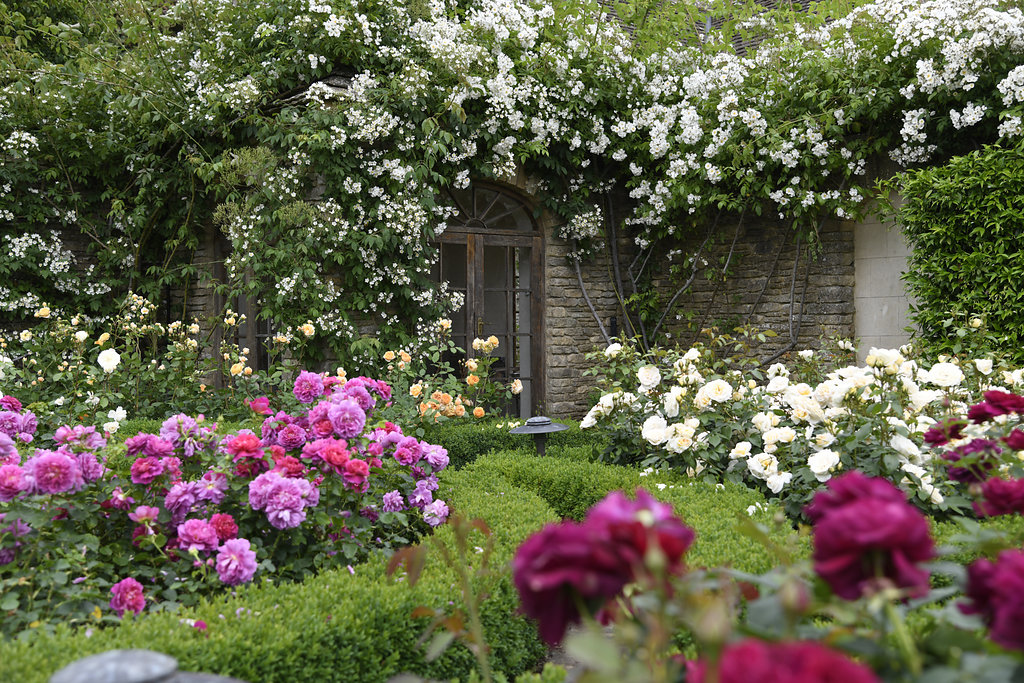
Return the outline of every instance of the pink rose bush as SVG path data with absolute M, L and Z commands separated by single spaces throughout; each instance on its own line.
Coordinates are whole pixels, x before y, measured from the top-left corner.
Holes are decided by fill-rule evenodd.
M 64 572 L 83 579 L 54 590 L 70 591 L 66 602 L 87 614 L 98 606 L 117 615 L 142 612 L 148 603 L 159 602 L 172 585 L 179 603 L 190 604 L 219 587 L 258 581 L 262 572 L 273 572 L 273 580 L 297 580 L 331 566 L 353 564 L 399 537 L 403 543 L 445 522 L 449 513 L 435 476 L 449 464 L 445 449 L 403 434 L 399 427 L 374 416 L 389 399 L 390 387 L 367 377 L 341 381 L 304 371 L 296 381 L 295 391 L 273 407 L 269 396 L 250 404 L 263 421 L 254 428 L 225 434 L 201 417 L 178 414 L 164 420 L 157 433 L 130 434 L 120 446 L 90 426 L 62 426 L 53 434 L 55 449 L 31 448 L 23 435 L 35 436 L 32 446 L 40 443 L 31 419 L 7 409 L 0 420 L 0 513 L 9 520 L 0 538 L 0 571 L 25 576 L 23 600 L 48 592 L 40 587 L 46 568 L 26 564 L 58 548 L 77 548 Z M 26 625 L 8 618 L 1 630 L 11 635 Z M 105 598 L 96 582 L 113 587 Z M 131 566 L 131 576 L 115 575 Z

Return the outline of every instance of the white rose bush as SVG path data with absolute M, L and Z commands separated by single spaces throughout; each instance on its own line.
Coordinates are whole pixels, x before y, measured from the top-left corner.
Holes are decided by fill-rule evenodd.
M 601 364 L 594 370 L 601 393 L 580 426 L 606 431 L 610 445 L 601 457 L 611 462 L 682 471 L 693 477 L 744 482 L 777 499 L 797 519 L 815 491 L 841 472 L 856 469 L 871 476 L 883 476 L 905 491 L 915 504 L 940 516 L 969 510 L 968 489 L 948 474 L 948 460 L 938 458 L 926 442 L 925 434 L 955 417 L 962 416 L 989 391 L 1015 392 L 1023 386 L 1021 371 L 993 358 L 923 360 L 909 345 L 898 349 L 870 349 L 862 365 L 854 362 L 847 343 L 837 344 L 834 352 L 798 352 L 791 364 L 775 363 L 764 369 L 743 356 L 725 360 L 717 360 L 709 344 L 682 350 L 655 349 L 645 354 L 623 343 L 612 358 L 603 350 L 590 355 Z M 959 437 L 966 443 L 982 437 L 973 424 Z

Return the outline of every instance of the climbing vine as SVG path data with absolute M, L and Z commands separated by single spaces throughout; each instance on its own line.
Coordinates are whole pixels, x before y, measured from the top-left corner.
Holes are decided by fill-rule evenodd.
M 0 2 L 0 236 L 3 321 L 17 325 L 38 305 L 87 305 L 102 315 L 107 292 L 133 287 L 152 294 L 189 280 L 210 265 L 192 256 L 203 234 L 217 228 L 231 243 L 224 284 L 229 295 L 245 294 L 276 327 L 295 326 L 314 316 L 331 338 L 335 356 L 350 357 L 367 346 L 359 340 L 372 331 L 388 346 L 413 340 L 460 300 L 429 280 L 436 238 L 452 213 L 442 190 L 466 187 L 473 178 L 505 179 L 522 170 L 535 180 L 535 195 L 557 219 L 576 259 L 609 252 L 627 326 L 652 344 L 664 334 L 688 282 L 706 267 L 703 254 L 678 251 L 743 221 L 765 216 L 791 223 L 804 248 L 813 248 L 824 217 L 858 217 L 871 190 L 870 163 L 884 155 L 903 165 L 935 163 L 979 146 L 1019 138 L 1024 97 L 1024 15 L 1010 0 L 816 2 L 812 11 L 766 10 L 755 2 L 658 3 L 639 0 L 612 3 L 619 21 L 593 1 L 356 0 L 350 3 L 284 0 L 237 3 L 202 0 L 163 5 L 140 0 L 64 0 L 26 14 Z M 654 274 L 674 271 L 677 288 L 653 298 L 645 290 Z M 71 234 L 85 247 L 68 250 Z

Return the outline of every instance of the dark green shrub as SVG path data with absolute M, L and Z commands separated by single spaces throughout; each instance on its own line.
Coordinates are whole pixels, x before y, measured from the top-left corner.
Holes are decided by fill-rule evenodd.
M 1024 176 L 1024 149 L 989 147 L 950 160 L 946 165 L 910 170 L 893 180 L 904 201 L 895 214 L 912 248 L 910 266 L 903 277 L 915 302 L 912 316 L 924 340 L 937 353 L 984 353 L 995 351 L 1009 355 L 1016 364 L 1024 363 L 1024 328 L 1019 324 L 1024 307 L 1024 288 L 1020 288 L 1024 267 L 1020 236 L 1024 230 L 1024 216 L 1019 199 Z M 985 320 L 983 329 L 971 329 L 968 322 L 975 317 Z

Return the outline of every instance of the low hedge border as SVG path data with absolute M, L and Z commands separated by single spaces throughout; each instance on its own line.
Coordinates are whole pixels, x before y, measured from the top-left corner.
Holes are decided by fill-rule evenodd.
M 450 419 L 433 424 L 425 423 L 422 427 L 424 440 L 442 445 L 447 449 L 450 460 L 450 468 L 457 470 L 473 462 L 481 455 L 495 451 L 521 451 L 525 453 L 535 453 L 533 438 L 528 435 L 510 434 L 509 418 L 472 421 Z M 547 438 L 547 451 L 572 448 L 588 453 L 587 459 L 594 459 L 606 446 L 607 438 L 597 430 L 581 430 L 577 422 L 570 420 L 554 420 L 569 427 L 565 431 L 550 433 Z

